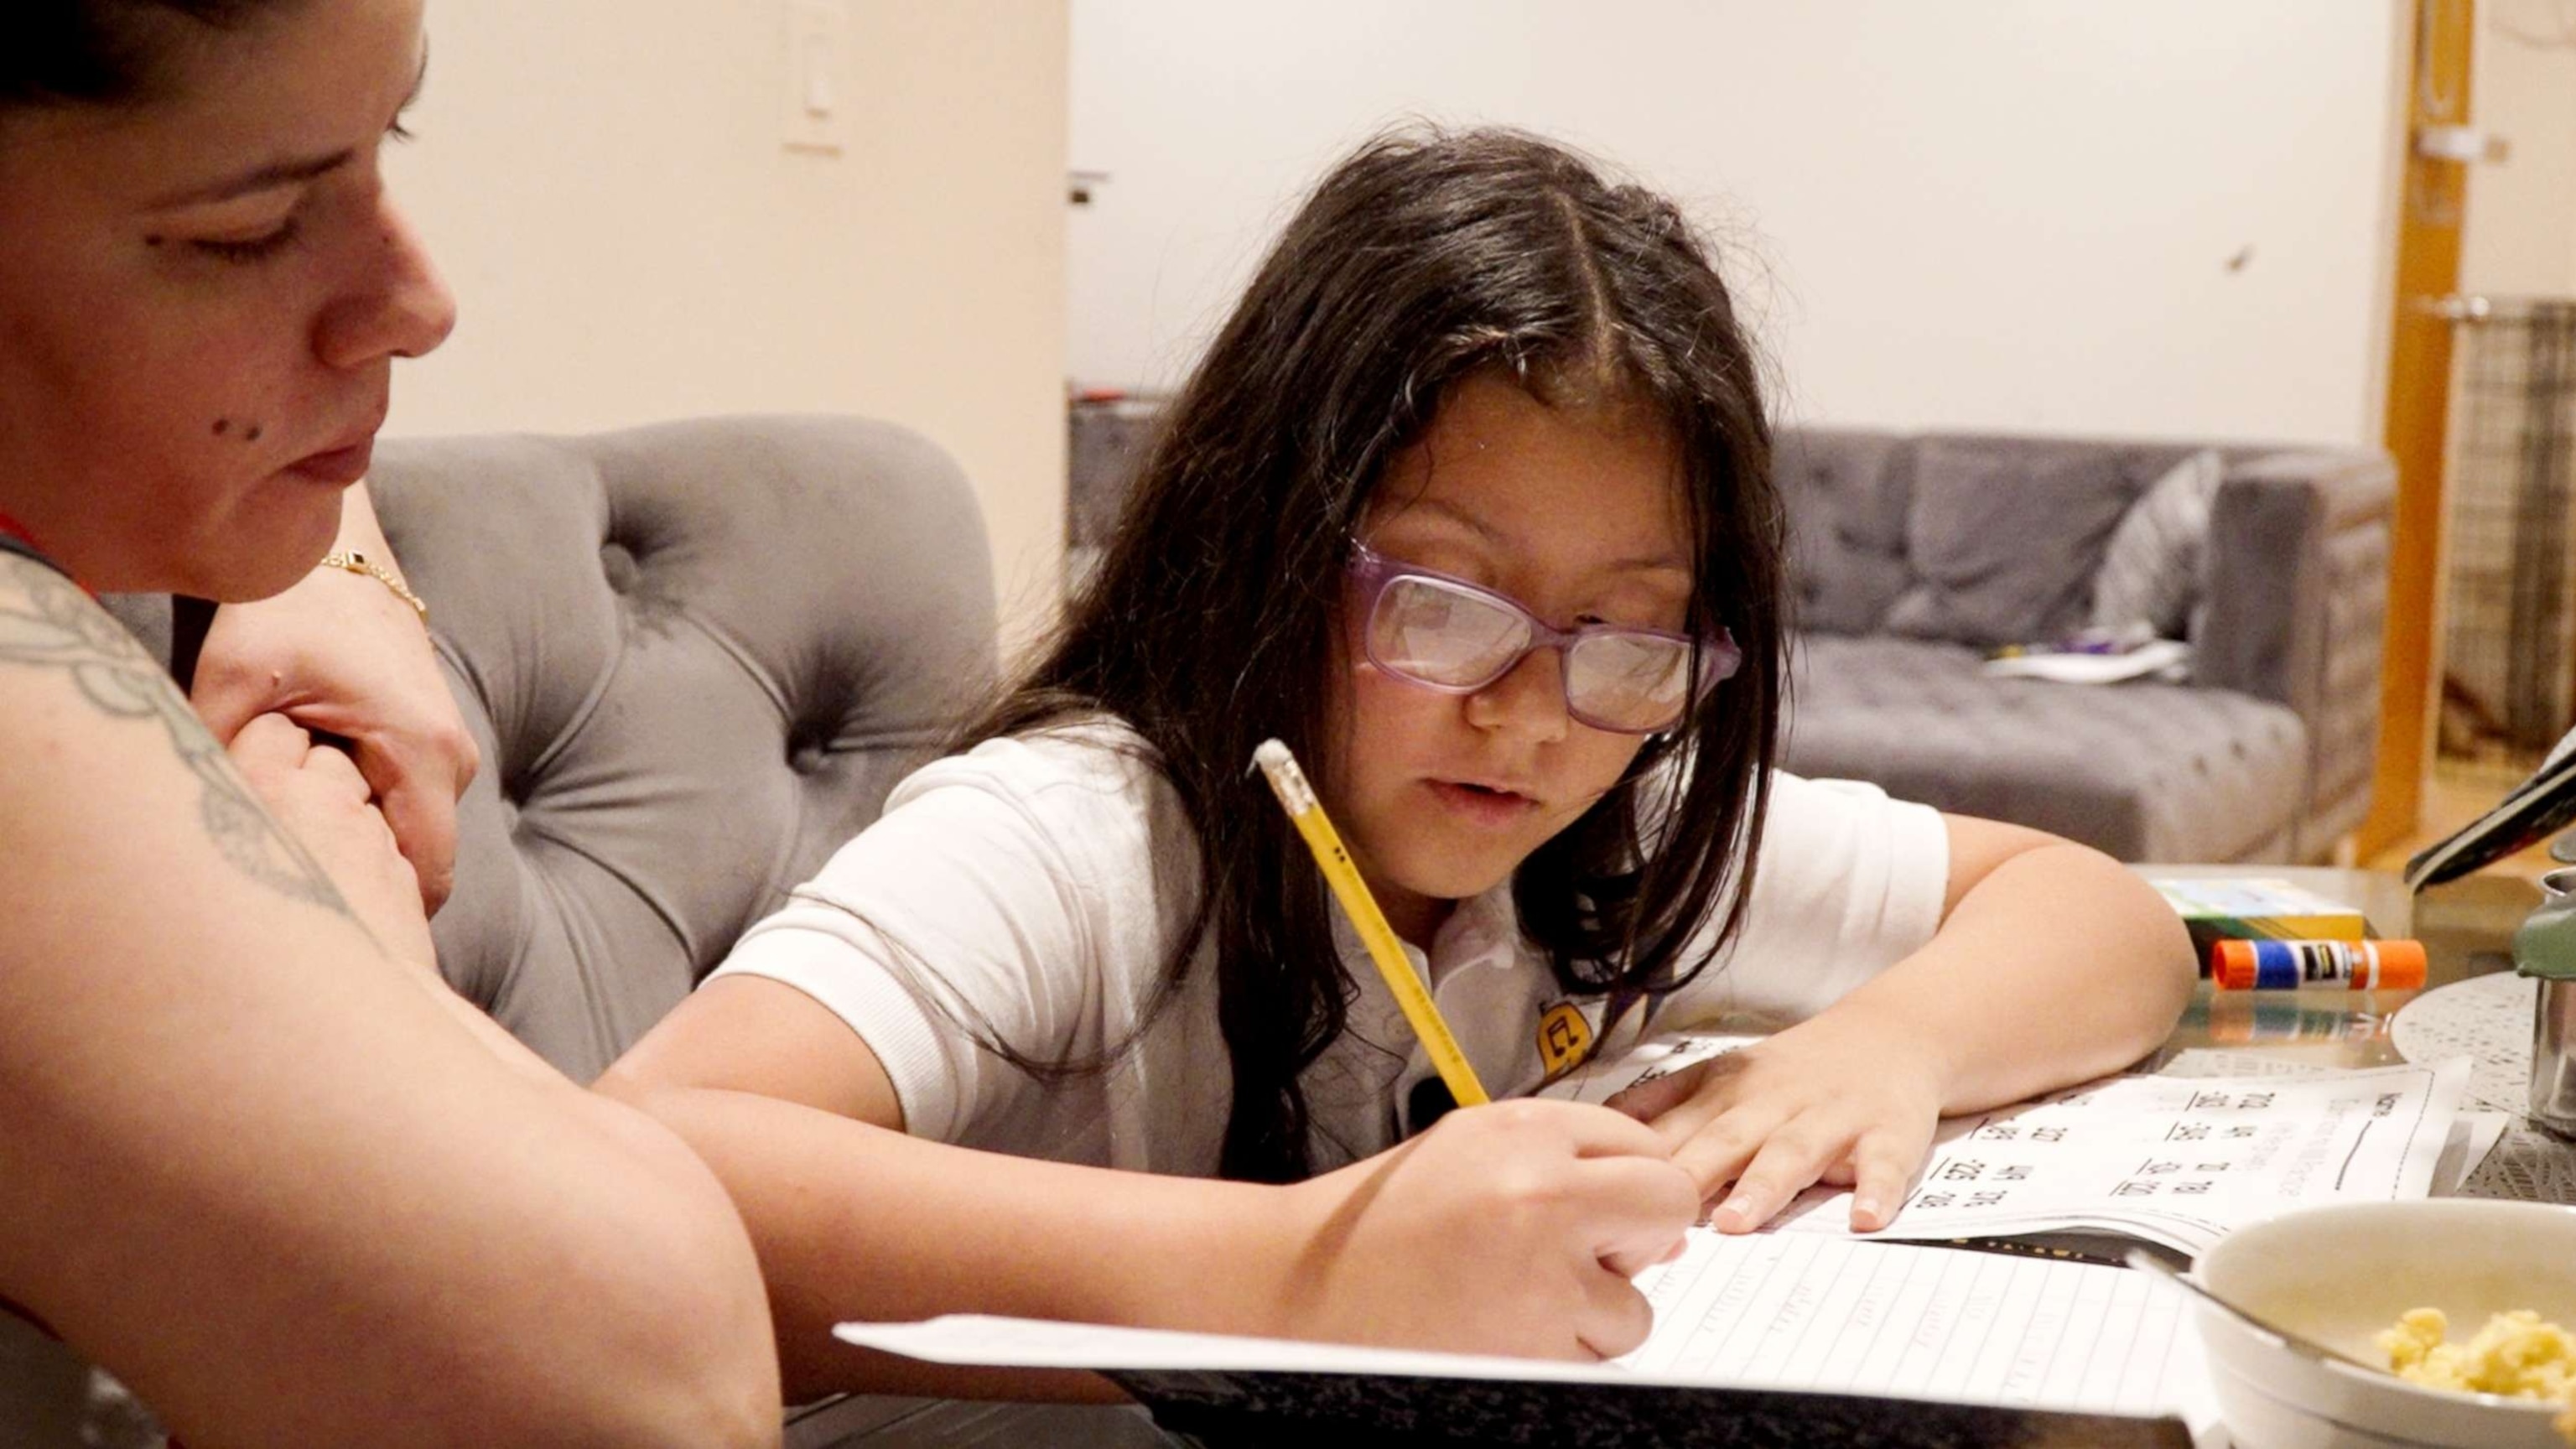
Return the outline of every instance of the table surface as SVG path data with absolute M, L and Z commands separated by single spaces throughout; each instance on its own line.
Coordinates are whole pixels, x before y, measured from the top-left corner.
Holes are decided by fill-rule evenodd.
M 2418 938 L 2427 946 L 2427 991 L 2511 969 L 2510 936 L 2541 897 L 2531 881 L 2509 877 L 2470 876 L 2411 897 L 2397 877 L 2384 872 L 2323 867 L 2148 865 L 2134 867 L 2144 877 L 2230 876 L 2285 880 L 2328 898 L 2361 907 L 2373 936 Z M 2215 992 L 2204 982 L 2150 1067 L 2192 1048 L 2255 1054 L 2276 1062 L 2328 1069 L 2389 1065 L 2403 1060 L 2390 1034 L 2395 1016 L 2422 992 L 2321 990 Z M 1043 1443 L 1111 1449 L 1174 1445 L 1140 1411 L 854 1397 L 790 1416 L 789 1449 L 898 1449 L 911 1445 Z M 2508 1135 L 2507 1148 L 2565 1154 L 2576 1172 L 2576 1147 L 2544 1142 L 2527 1132 Z
M 2418 938 L 2426 945 L 2428 990 L 2511 969 L 2510 944 L 2513 932 L 2541 898 L 2532 882 L 2514 877 L 2468 876 L 2411 898 L 2398 877 L 2385 872 L 2317 867 L 2135 866 L 2143 877 L 2231 876 L 2281 879 L 2362 910 L 2373 936 Z M 2216 992 L 2204 981 L 2156 1060 L 2196 1047 L 2249 1052 L 2323 1068 L 2386 1066 L 2403 1060 L 2390 1037 L 2390 1022 L 2420 992 L 2323 990 Z

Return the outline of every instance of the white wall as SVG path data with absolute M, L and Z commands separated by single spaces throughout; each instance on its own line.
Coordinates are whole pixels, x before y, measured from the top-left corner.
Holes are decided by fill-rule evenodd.
M 2576 297 L 2576 0 L 2487 0 L 2480 8 L 2470 113 L 2482 128 L 2510 142 L 2508 160 L 2471 167 L 2462 244 L 2462 290 L 2499 297 Z
M 2413 13 L 2404 0 L 1842 0 L 1820 5 L 1751 0 L 1308 0 L 1288 7 L 1179 0 L 1072 0 L 1072 165 L 1112 176 L 1071 224 L 1072 374 L 1089 384 L 1166 385 L 1182 374 L 1297 195 L 1338 151 L 1383 121 L 1410 114 L 1520 124 L 1576 141 L 1639 172 L 1730 233 L 1790 387 L 1786 411 L 1806 421 L 2373 443 L 2378 437 L 2403 49 Z
M 733 411 L 850 411 L 908 423 L 949 449 L 976 484 L 988 516 L 1007 613 L 1024 622 L 1053 605 L 1061 562 L 1064 507 L 1064 208 L 1066 0 L 852 0 L 842 87 L 855 144 L 839 157 L 788 153 L 781 144 L 787 65 L 782 0 L 433 0 L 429 87 L 411 122 L 422 139 L 393 160 L 393 181 L 461 295 L 462 323 L 449 347 L 401 373 L 391 431 L 582 430 Z

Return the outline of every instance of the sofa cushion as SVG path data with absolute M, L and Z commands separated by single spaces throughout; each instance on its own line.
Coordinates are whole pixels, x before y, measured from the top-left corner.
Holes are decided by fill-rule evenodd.
M 2307 782 L 2308 740 L 2298 716 L 2285 706 L 2222 690 L 2143 682 L 2109 686 L 2074 686 L 1987 676 L 1976 649 L 1938 641 L 1806 635 L 1795 645 L 1785 767 L 1810 776 L 1861 778 L 1946 811 L 2011 821 L 2064 835 L 2128 861 L 2237 861 L 2290 859 Z
M 1971 442 L 1930 440 L 1919 448 L 1906 518 L 1907 549 L 1915 582 L 1890 608 L 1884 626 L 1898 635 L 1984 646 L 2058 638 L 2083 624 L 2104 542 L 2133 498 L 2133 488 L 2114 453 L 2095 446 L 2042 451 L 1993 449 Z
M 1777 434 L 1774 473 L 1788 520 L 1792 588 L 1799 627 L 1835 633 L 1860 634 L 1877 629 L 1887 609 L 1912 580 L 1905 559 L 1905 499 L 1912 463 L 1913 446 L 1901 435 L 1842 429 L 1790 428 Z
M 2125 513 L 2108 540 L 2093 588 L 2091 623 L 2097 628 L 2115 630 L 2143 624 L 2165 639 L 2185 638 L 2192 612 L 2203 596 L 2205 548 L 2215 498 L 2224 478 L 2224 462 L 2215 450 L 2204 449 L 2189 455 L 2148 488 Z

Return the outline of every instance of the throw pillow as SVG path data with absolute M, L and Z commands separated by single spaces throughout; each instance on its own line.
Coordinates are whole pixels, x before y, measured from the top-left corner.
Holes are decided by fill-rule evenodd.
M 2098 447 L 2045 451 L 1937 441 L 1922 445 L 1907 520 L 1907 546 L 1915 581 L 1891 608 L 1883 626 L 1888 632 L 1986 646 L 2060 638 L 2082 624 L 2104 540 L 2131 502 L 2113 452 Z
M 2113 631 L 2144 623 L 2162 638 L 2185 638 L 2201 591 L 2202 570 L 2212 509 L 2225 473 L 2223 461 L 2215 451 L 2204 449 L 2187 456 L 2151 485 L 2128 510 L 2112 534 L 2095 581 L 2091 624 Z

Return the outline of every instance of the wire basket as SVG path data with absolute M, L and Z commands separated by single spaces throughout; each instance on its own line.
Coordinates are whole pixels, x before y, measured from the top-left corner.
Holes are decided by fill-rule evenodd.
M 2571 568 L 2571 494 L 2576 494 L 2576 299 L 2530 299 L 2481 303 L 2464 310 L 2457 415 L 2462 421 L 2449 484 L 2448 557 L 2439 751 L 2444 758 L 2511 767 L 2534 764 L 2576 721 L 2576 568 Z

